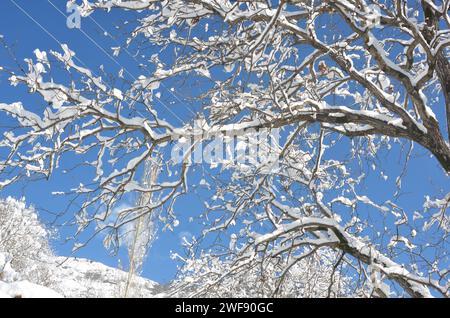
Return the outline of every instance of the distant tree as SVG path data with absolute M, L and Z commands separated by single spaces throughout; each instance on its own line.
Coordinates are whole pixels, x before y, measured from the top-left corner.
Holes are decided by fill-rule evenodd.
M 249 262 L 242 264 L 238 264 L 230 257 L 220 257 L 216 255 L 205 253 L 189 259 L 182 258 L 183 264 L 177 277 L 168 289 L 166 295 L 174 297 L 261 297 L 306 298 L 329 297 L 368 297 L 372 289 L 368 286 L 358 286 L 352 277 L 346 276 L 349 272 L 342 263 L 337 268 L 335 266 L 338 256 L 332 249 L 322 249 L 312 257 L 305 258 L 291 265 L 288 272 L 282 259 L 269 259 L 265 262 Z
M 9 198 L 0 200 L 0 252 L 7 253 L 11 258 L 11 266 L 22 278 L 38 284 L 45 285 L 51 284 L 51 270 L 49 264 L 52 264 L 53 253 L 49 245 L 50 231 L 41 223 L 35 210 L 31 207 L 27 207 L 24 200 L 18 200 L 8 197 Z

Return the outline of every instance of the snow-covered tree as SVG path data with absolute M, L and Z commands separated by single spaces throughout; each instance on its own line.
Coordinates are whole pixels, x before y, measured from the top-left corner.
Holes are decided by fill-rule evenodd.
M 0 251 L 11 258 L 11 267 L 20 275 L 22 279 L 26 279 L 32 282 L 44 285 L 48 285 L 52 282 L 50 265 L 53 254 L 49 244 L 50 231 L 41 223 L 35 210 L 31 207 L 27 207 L 24 200 L 17 200 L 10 197 L 0 200 Z
M 344 266 L 335 267 L 338 255 L 330 249 L 322 249 L 311 257 L 305 258 L 288 266 L 280 259 L 269 259 L 265 262 L 248 262 L 237 266 L 232 258 L 205 253 L 189 259 L 182 258 L 183 265 L 177 278 L 170 286 L 167 296 L 186 297 L 261 297 L 306 298 L 329 297 L 363 297 L 370 293 L 370 288 L 366 286 L 358 286 L 350 276 L 345 276 L 348 272 Z
M 82 158 L 80 165 L 92 167 L 89 183 L 77 185 L 65 193 L 83 200 L 77 214 L 79 232 L 96 223 L 95 234 L 107 231 L 106 245 L 117 244 L 120 228 L 162 208 L 165 214 L 159 218 L 169 229 L 177 224 L 176 200 L 196 187 L 189 179 L 198 163 L 191 159 L 199 145 L 215 137 L 220 143 L 235 141 L 238 149 L 245 147 L 244 141 L 252 138 L 250 131 L 281 131 L 278 142 L 259 145 L 276 160 L 258 160 L 245 163 L 222 159 L 220 172 L 211 161 L 209 171 L 199 184 L 211 191 L 203 214 L 206 226 L 202 239 L 214 233 L 233 256 L 233 268 L 239 269 L 241 264 L 268 266 L 281 259 L 267 274 L 278 281 L 297 264 L 320 256 L 323 250 L 333 249 L 338 256 L 332 268 L 340 268 L 344 263 L 355 272 L 349 276 L 371 286 L 369 295 L 380 297 L 408 295 L 412 297 L 449 296 L 448 245 L 449 214 L 450 131 L 449 0 L 313 0 L 309 1 L 153 0 L 85 0 L 79 3 L 82 16 L 92 15 L 97 10 L 127 10 L 139 14 L 122 46 L 113 48 L 113 55 L 137 50 L 140 54 L 130 54 L 139 62 L 146 74 L 135 77 L 125 69 L 102 77 L 82 65 L 68 45 L 62 45 L 61 52 L 35 50 L 35 59 L 27 59 L 23 71 L 4 68 L 12 85 L 26 85 L 32 93 L 40 94 L 49 105 L 41 109 L 20 103 L 0 104 L 0 109 L 17 120 L 17 129 L 5 131 L 0 147 L 7 154 L 0 164 L 3 186 L 29 176 L 49 176 L 57 169 L 65 169 L 65 156 L 73 154 Z M 405 207 L 399 197 L 406 172 L 417 146 L 422 147 L 439 166 L 439 180 L 446 180 L 428 193 L 421 207 Z M 165 158 L 157 179 L 149 185 L 139 182 L 143 166 L 153 155 Z M 158 199 L 116 210 L 124 196 L 144 193 Z M 406 164 L 396 167 L 378 159 L 390 152 L 400 154 Z M 178 163 L 174 159 L 174 148 L 192 141 Z M 365 182 L 373 184 L 372 170 L 382 176 L 377 181 L 382 191 L 368 190 Z M 172 115 L 176 120 L 163 119 L 162 113 Z M 387 179 L 396 181 L 390 188 L 384 184 Z M 173 106 L 182 103 L 183 109 Z

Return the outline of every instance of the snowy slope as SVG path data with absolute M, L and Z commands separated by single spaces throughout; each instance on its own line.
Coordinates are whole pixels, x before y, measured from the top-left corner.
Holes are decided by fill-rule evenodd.
M 66 297 L 123 297 L 128 274 L 121 270 L 104 265 L 104 264 L 85 259 L 58 257 L 55 260 L 57 264 L 55 270 L 56 279 L 53 285 L 55 290 Z M 132 278 L 132 287 L 129 295 L 133 297 L 152 297 L 155 288 L 158 284 L 152 281 L 139 277 Z
M 34 284 L 28 281 L 20 281 L 9 283 L 0 281 L 0 298 L 62 298 L 63 296 L 50 288 Z
M 0 298 L 10 297 L 15 298 L 46 298 L 69 297 L 93 298 L 116 297 L 124 297 L 124 292 L 128 274 L 121 270 L 104 265 L 100 263 L 85 259 L 59 257 L 55 257 L 48 262 L 48 266 L 52 273 L 51 281 L 47 287 L 34 284 L 26 280 L 10 266 L 11 258 L 7 253 L 0 253 Z M 156 293 L 157 283 L 140 277 L 133 277 L 128 297 L 151 297 Z
M 35 284 L 23 279 L 20 274 L 15 271 L 11 266 L 12 257 L 9 253 L 0 252 L 0 298 L 59 298 L 63 296 L 49 288 Z

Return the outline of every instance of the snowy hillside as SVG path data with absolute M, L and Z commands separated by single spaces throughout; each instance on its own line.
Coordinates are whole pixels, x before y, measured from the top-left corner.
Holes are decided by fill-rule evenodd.
M 10 283 L 0 281 L 0 298 L 62 298 L 63 296 L 58 293 L 50 288 L 34 284 L 28 281 L 21 281 Z
M 11 257 L 5 253 L 0 253 L 0 297 L 26 298 L 57 297 L 78 297 L 82 298 L 87 297 L 93 298 L 114 297 L 123 297 L 123 293 L 127 279 L 127 273 L 121 270 L 109 267 L 103 264 L 85 259 L 81 259 L 60 257 L 55 257 L 48 265 L 52 273 L 52 276 L 47 287 L 35 284 L 25 280 L 11 267 Z M 158 286 L 155 282 L 139 277 L 133 277 L 131 285 L 130 297 L 151 297 L 155 294 L 154 289 Z
M 118 269 L 110 267 L 100 263 L 85 259 L 57 257 L 56 262 L 62 265 L 57 265 L 56 270 L 56 275 L 55 290 L 66 297 L 123 297 L 128 273 Z M 132 278 L 132 291 L 130 296 L 135 297 L 150 297 L 154 294 L 154 290 L 157 285 L 155 282 L 139 277 Z
M 55 256 L 49 244 L 50 232 L 40 221 L 36 212 L 33 207 L 27 207 L 24 200 L 18 200 L 10 197 L 5 199 L 0 199 L 0 297 L 16 297 L 20 298 L 39 297 L 125 297 L 124 292 L 128 278 L 128 273 L 105 265 L 85 259 L 69 258 Z M 158 285 L 150 280 L 138 277 L 132 277 L 128 292 L 128 297 L 151 297 L 156 293 L 152 290 Z

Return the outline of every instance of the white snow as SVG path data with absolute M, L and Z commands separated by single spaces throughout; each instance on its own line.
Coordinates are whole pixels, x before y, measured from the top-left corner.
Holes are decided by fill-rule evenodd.
M 0 297 L 2 296 L 14 298 L 62 298 L 63 296 L 55 291 L 49 288 L 31 283 L 27 281 L 21 281 L 10 283 L 0 281 Z
M 112 92 L 113 96 L 120 100 L 121 100 L 125 99 L 123 98 L 123 94 L 122 91 L 116 88 L 114 88 Z
M 58 264 L 55 269 L 56 283 L 55 289 L 65 297 L 94 297 L 98 298 L 111 297 L 123 297 L 123 291 L 125 286 L 128 273 L 119 269 L 113 268 L 100 263 L 85 259 L 57 257 L 54 262 Z M 131 296 L 138 297 L 150 297 L 154 294 L 153 289 L 159 284 L 141 277 L 133 277 L 132 284 L 138 294 Z
M 48 287 L 35 284 L 21 279 L 20 275 L 13 270 L 10 264 L 11 258 L 8 254 L 0 252 L 0 298 L 60 298 L 64 297 L 69 298 L 104 298 L 123 297 L 123 291 L 128 277 L 128 273 L 119 269 L 113 268 L 100 263 L 85 259 L 58 257 L 48 260 L 48 265 L 52 273 L 52 277 Z M 144 278 L 135 276 L 132 280 L 132 289 L 134 292 L 129 296 L 134 297 L 152 297 L 156 293 L 155 289 L 159 284 Z

